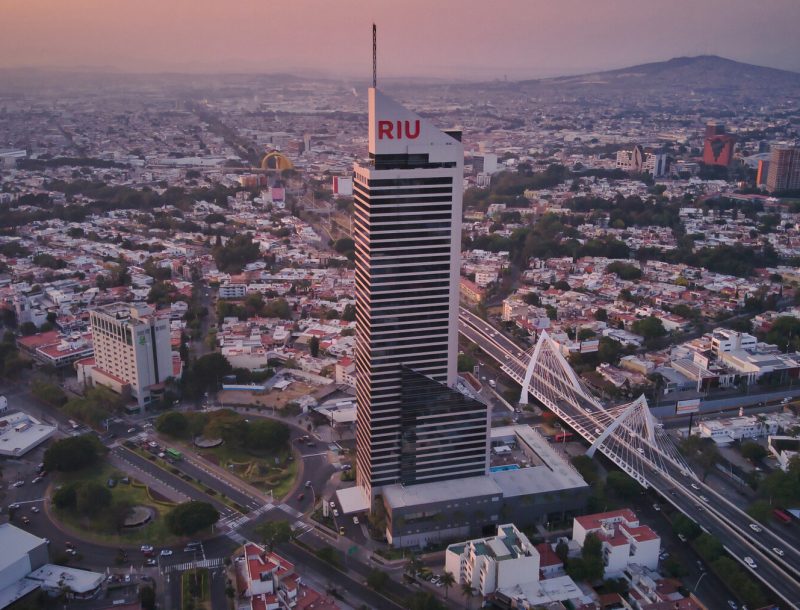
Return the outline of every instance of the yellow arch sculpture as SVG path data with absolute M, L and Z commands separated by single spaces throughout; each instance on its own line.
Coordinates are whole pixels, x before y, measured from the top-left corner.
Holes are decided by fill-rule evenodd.
M 262 170 L 280 171 L 294 168 L 293 163 L 283 154 L 277 151 L 271 151 L 264 156 L 261 162 L 260 166 Z

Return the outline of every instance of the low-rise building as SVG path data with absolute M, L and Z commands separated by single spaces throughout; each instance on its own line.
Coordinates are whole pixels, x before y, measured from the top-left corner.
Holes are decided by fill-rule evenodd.
M 660 538 L 649 526 L 641 525 L 635 513 L 629 509 L 619 510 L 576 517 L 573 522 L 573 540 L 583 547 L 588 534 L 595 534 L 602 544 L 605 569 L 604 574 L 606 578 L 620 576 L 627 569 L 629 564 L 636 564 L 652 570 L 657 570 L 660 548 Z
M 501 588 L 539 581 L 539 553 L 524 534 L 512 524 L 498 525 L 497 535 L 448 546 L 445 555 L 445 570 L 453 574 L 458 585 L 468 584 L 482 596 L 486 596 Z

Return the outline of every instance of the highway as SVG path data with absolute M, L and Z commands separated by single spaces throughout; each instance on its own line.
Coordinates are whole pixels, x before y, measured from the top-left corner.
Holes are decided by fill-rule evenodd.
M 647 482 L 669 502 L 722 542 L 730 554 L 755 576 L 793 608 L 800 608 L 800 550 L 786 544 L 779 534 L 760 524 L 758 533 L 749 527 L 753 520 L 732 503 L 678 464 L 668 459 L 655 460 L 651 455 L 628 451 L 625 457 L 635 462 L 630 465 L 645 478 Z M 515 366 L 524 370 L 528 363 L 522 360 L 526 351 L 489 323 L 461 308 L 459 332 L 504 367 Z M 604 427 L 593 412 L 561 399 L 557 405 L 544 404 L 548 408 L 563 411 L 575 422 L 593 422 Z M 578 425 L 575 430 L 591 442 L 597 437 L 594 429 Z M 751 557 L 755 562 L 756 568 L 746 565 L 743 557 Z M 778 549 L 785 554 L 780 555 L 772 549 Z

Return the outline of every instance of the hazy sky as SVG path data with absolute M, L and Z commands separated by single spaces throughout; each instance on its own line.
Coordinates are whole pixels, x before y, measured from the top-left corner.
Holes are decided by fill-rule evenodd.
M 484 79 L 549 76 L 625 66 L 684 55 L 715 54 L 747 62 L 800 71 L 800 0 L 284 0 L 0 0 L 0 67 L 36 66 L 110 68 L 128 71 L 253 72 L 296 71 L 367 77 L 371 74 L 371 21 L 378 23 L 379 76 L 429 76 Z

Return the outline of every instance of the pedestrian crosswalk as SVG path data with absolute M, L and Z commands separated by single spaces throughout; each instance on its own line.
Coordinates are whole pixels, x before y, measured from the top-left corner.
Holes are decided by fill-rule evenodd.
M 278 504 L 278 508 L 282 510 L 294 518 L 298 518 L 302 517 L 303 513 L 295 509 L 284 503 Z
M 164 568 L 164 572 L 180 572 L 197 568 L 213 568 L 220 567 L 224 564 L 222 558 L 214 558 L 210 559 L 207 559 L 176 564 L 169 565 Z

